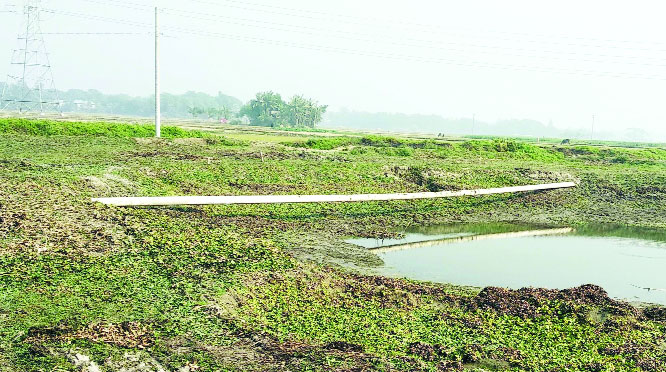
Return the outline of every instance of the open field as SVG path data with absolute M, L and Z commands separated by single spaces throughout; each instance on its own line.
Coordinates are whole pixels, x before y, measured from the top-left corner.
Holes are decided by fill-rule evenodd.
M 365 250 L 343 242 L 344 236 L 393 237 L 400 228 L 432 223 L 513 222 L 557 227 L 614 224 L 664 231 L 666 222 L 666 148 L 538 144 L 509 140 L 474 140 L 334 132 L 304 133 L 231 126 L 213 130 L 197 123 L 164 129 L 165 139 L 153 139 L 150 125 L 56 122 L 0 118 L 0 371 L 107 371 L 241 371 L 252 370 L 331 371 L 395 370 L 418 371 L 666 371 L 666 309 L 650 306 L 635 307 L 608 298 L 602 288 L 590 285 L 563 291 L 532 289 L 516 291 L 494 288 L 477 289 L 372 276 L 382 259 Z M 221 206 L 123 209 L 89 203 L 91 197 L 195 195 L 390 193 L 472 189 L 567 181 L 579 182 L 577 189 L 456 199 L 330 204 Z
M 162 118 L 164 124 L 189 129 L 202 131 L 249 141 L 266 142 L 287 142 L 300 140 L 305 137 L 320 136 L 327 137 L 344 135 L 345 136 L 361 137 L 367 135 L 394 136 L 392 137 L 419 139 L 438 139 L 453 142 L 472 140 L 490 140 L 498 138 L 497 136 L 479 135 L 456 136 L 447 134 L 443 128 L 442 138 L 432 133 L 401 133 L 382 131 L 359 131 L 351 129 L 338 128 L 332 129 L 322 129 L 272 128 L 242 125 L 219 124 L 212 119 L 195 118 L 197 119 Z M 0 118 L 19 117 L 36 120 L 49 120 L 69 122 L 94 122 L 146 124 L 154 123 L 154 118 L 111 115 L 98 115 L 79 113 L 47 114 L 36 114 L 12 112 L 0 112 Z M 666 148 L 666 142 L 625 142 L 571 138 L 571 145 L 585 145 L 607 147 L 640 148 Z M 564 138 L 539 138 L 524 136 L 523 137 L 505 138 L 513 141 L 543 145 L 559 145 Z

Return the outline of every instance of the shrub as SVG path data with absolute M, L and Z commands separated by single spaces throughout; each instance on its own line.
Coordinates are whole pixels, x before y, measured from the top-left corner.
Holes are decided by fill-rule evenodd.
M 405 145 L 405 141 L 403 140 L 392 137 L 371 135 L 364 137 L 360 139 L 361 144 L 368 146 L 384 147 L 388 146 L 393 147 L 397 147 Z
M 294 147 L 314 149 L 325 150 L 332 150 L 340 147 L 357 144 L 361 141 L 357 138 L 351 137 L 330 137 L 328 138 L 324 137 L 322 138 L 316 138 L 310 139 L 304 142 L 286 143 L 286 144 Z
M 522 145 L 517 143 L 518 142 L 508 140 L 500 139 L 496 139 L 492 141 L 496 152 L 515 152 L 522 148 Z
M 155 135 L 154 126 L 147 124 L 133 124 L 117 123 L 95 122 L 66 122 L 47 120 L 38 120 L 9 118 L 10 119 L 0 119 L 0 133 L 9 134 L 22 134 L 38 136 L 53 136 L 57 135 L 76 136 L 129 137 L 127 138 L 142 137 L 151 137 Z M 162 135 L 166 138 L 202 138 L 207 135 L 199 131 L 186 130 L 176 127 L 166 126 L 162 128 Z

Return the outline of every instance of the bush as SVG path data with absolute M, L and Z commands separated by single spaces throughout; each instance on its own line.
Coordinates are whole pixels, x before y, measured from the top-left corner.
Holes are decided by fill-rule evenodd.
M 623 164 L 628 162 L 629 160 L 629 158 L 625 155 L 619 155 L 612 159 L 611 162 L 614 163 Z
M 286 143 L 286 144 L 294 147 L 314 149 L 325 150 L 330 150 L 345 146 L 357 144 L 360 142 L 360 139 L 352 137 L 330 137 L 328 138 L 316 138 L 310 139 L 304 142 Z
M 368 146 L 383 147 L 389 146 L 390 147 L 397 147 L 405 145 L 406 141 L 392 137 L 371 135 L 364 137 L 360 140 L 361 144 Z
M 411 148 L 407 147 L 403 147 L 401 148 L 393 149 L 392 154 L 392 155 L 397 156 L 399 156 L 408 157 L 413 155 L 413 151 Z
M 522 148 L 522 145 L 514 141 L 499 139 L 494 139 L 493 142 L 494 147 L 497 152 L 515 152 Z
M 10 119 L 0 119 L 0 133 L 7 134 L 21 134 L 39 136 L 53 136 L 57 135 L 72 136 L 92 136 L 115 137 L 125 137 L 129 138 L 140 137 L 153 137 L 155 134 L 154 126 L 147 124 L 132 124 L 97 122 L 64 122 L 48 120 L 37 120 L 8 118 Z M 186 130 L 176 127 L 166 126 L 162 128 L 162 136 L 166 138 L 201 138 L 206 137 L 204 133 L 197 131 Z

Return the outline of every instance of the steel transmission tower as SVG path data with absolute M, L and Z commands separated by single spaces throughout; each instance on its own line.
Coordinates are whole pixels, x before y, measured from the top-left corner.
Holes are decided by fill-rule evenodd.
M 37 111 L 41 112 L 50 111 L 60 111 L 60 103 L 55 86 L 48 56 L 40 27 L 41 5 L 41 0 L 26 0 L 23 11 L 24 19 L 18 39 L 18 48 L 13 50 L 10 70 L 3 88 L 0 104 L 0 109 L 20 112 Z

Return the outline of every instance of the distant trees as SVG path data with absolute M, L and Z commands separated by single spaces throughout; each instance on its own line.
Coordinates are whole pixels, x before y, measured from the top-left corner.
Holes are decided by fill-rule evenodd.
M 187 110 L 190 115 L 194 118 L 196 118 L 200 115 L 206 114 L 207 118 L 212 119 L 223 120 L 221 119 L 231 120 L 233 114 L 231 109 L 226 106 L 218 107 L 211 107 L 205 108 L 194 106 L 190 106 Z
M 307 99 L 302 96 L 294 96 L 286 106 L 286 114 L 288 123 L 297 127 L 308 127 L 313 128 L 323 120 L 323 114 L 327 111 L 327 106 L 323 105 L 321 106 L 311 99 Z
M 294 96 L 287 104 L 283 101 L 281 95 L 271 91 L 259 93 L 249 102 L 240 109 L 239 116 L 247 116 L 252 125 L 275 127 L 287 126 L 309 128 L 313 128 L 322 121 L 324 112 L 325 113 L 328 106 L 318 105 L 316 101 L 299 96 Z
M 194 118 L 195 118 L 204 113 L 204 111 L 202 108 L 194 106 L 190 106 L 189 108 L 188 106 L 187 112 Z
M 229 96 L 219 93 L 215 96 L 196 92 L 186 92 L 188 93 L 176 96 L 165 93 L 162 94 L 162 110 L 165 117 L 207 117 L 208 112 L 208 108 L 215 108 L 219 110 L 223 108 L 229 108 L 231 112 L 236 112 L 242 105 L 241 101 Z M 191 111 L 194 107 L 198 108 L 197 112 L 193 113 Z M 217 113 L 212 116 L 217 118 Z
M 111 95 L 102 93 L 96 90 L 71 89 L 66 91 L 56 91 L 61 102 L 60 109 L 64 112 L 78 113 L 105 114 L 151 117 L 154 113 L 154 96 L 143 96 L 139 97 L 120 94 Z M 177 118 L 198 117 L 204 114 L 200 109 L 211 107 L 223 109 L 227 108 L 231 114 L 237 112 L 244 102 L 236 98 L 220 93 L 216 95 L 190 91 L 183 94 L 176 95 L 162 92 L 161 112 L 164 118 Z M 0 92 L 4 89 L 5 84 L 0 81 Z M 15 89 L 11 86 L 7 86 L 8 90 Z M 197 107 L 199 110 L 193 111 Z
M 287 103 L 283 100 L 280 94 L 270 91 L 257 93 L 256 97 L 240 108 L 238 114 L 238 118 L 247 117 L 251 125 L 271 127 L 288 127 L 313 128 L 323 120 L 323 116 L 327 109 L 326 105 L 319 105 L 316 101 L 306 98 L 301 95 L 297 95 L 293 97 Z M 194 118 L 202 116 L 212 119 L 223 120 L 221 119 L 231 120 L 234 115 L 230 107 L 224 105 L 220 107 L 209 107 L 189 106 L 186 111 Z
M 256 98 L 251 100 L 241 108 L 239 115 L 248 117 L 252 125 L 265 126 L 273 127 L 278 126 L 282 123 L 282 115 L 285 104 L 281 98 L 280 94 L 271 91 L 265 92 L 257 93 Z
M 236 98 L 220 93 L 214 95 L 190 91 L 183 94 L 176 95 L 167 93 L 161 93 L 161 108 L 162 116 L 166 118 L 196 118 L 214 120 L 236 124 L 248 124 L 273 127 L 290 127 L 313 128 L 322 122 L 327 106 L 319 104 L 315 101 L 299 95 L 291 97 L 286 103 L 280 94 L 271 91 L 257 93 L 255 98 L 244 104 Z M 83 113 L 94 113 L 151 117 L 154 113 L 154 96 L 135 97 L 127 95 L 107 95 L 95 90 L 75 90 L 57 91 L 62 103 L 60 107 L 64 112 Z M 0 92 L 5 88 L 5 84 L 0 81 Z
M 206 109 L 206 113 L 209 119 L 215 118 L 219 120 L 221 118 L 220 109 L 212 107 L 210 107 Z

